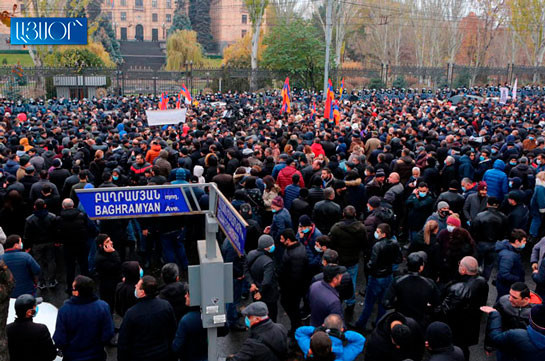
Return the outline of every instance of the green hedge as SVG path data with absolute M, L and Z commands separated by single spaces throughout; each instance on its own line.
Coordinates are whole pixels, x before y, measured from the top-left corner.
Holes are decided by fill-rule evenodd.
M 27 54 L 30 53 L 26 50 L 0 50 L 0 55 L 5 54 Z

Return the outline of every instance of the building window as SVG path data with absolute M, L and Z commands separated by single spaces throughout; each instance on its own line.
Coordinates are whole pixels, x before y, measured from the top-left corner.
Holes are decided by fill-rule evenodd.
M 121 21 L 126 21 L 126 12 L 121 12 Z
M 135 7 L 138 8 L 143 8 L 143 0 L 135 0 Z
M 114 19 L 113 18 L 113 13 L 112 12 L 108 12 L 107 14 L 107 18 L 110 20 Z
M 158 20 L 158 15 L 157 13 L 153 13 L 152 16 L 152 22 L 157 22 Z
M 169 9 L 172 7 L 172 0 L 166 0 L 166 8 Z
M 247 24 L 247 16 L 248 15 L 244 14 L 242 16 L 242 24 Z
M 120 4 L 121 2 L 121 6 L 126 6 L 127 4 L 126 5 L 126 0 L 121 0 Z
M 153 0 L 151 1 L 152 7 L 153 8 L 157 8 L 158 4 L 157 5 L 157 0 Z
M 243 37 L 247 34 L 247 30 L 243 29 L 242 31 L 241 29 L 241 37 Z
M 166 22 L 170 23 L 172 21 L 172 17 L 171 14 L 166 14 Z

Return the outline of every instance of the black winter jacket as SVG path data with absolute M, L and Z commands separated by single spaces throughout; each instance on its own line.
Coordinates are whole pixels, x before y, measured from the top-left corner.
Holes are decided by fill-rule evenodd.
M 33 322 L 32 318 L 16 318 L 14 322 L 7 325 L 6 330 L 8 341 L 9 352 L 11 360 L 26 361 L 50 361 L 55 359 L 57 352 L 48 329 L 45 325 Z
M 384 295 L 383 303 L 386 308 L 392 308 L 406 316 L 414 318 L 424 328 L 429 321 L 433 308 L 440 304 L 440 292 L 438 287 L 432 280 L 422 276 L 417 273 L 410 273 L 395 278 Z
M 376 278 L 383 278 L 391 275 L 393 271 L 392 269 L 394 264 L 399 264 L 402 260 L 402 254 L 398 243 L 392 239 L 384 238 L 375 243 L 375 244 L 372 248 L 370 260 L 367 265 L 370 272 L 370 275 Z
M 273 322 L 269 318 L 256 324 L 251 327 L 249 336 L 244 342 L 237 353 L 228 359 L 230 361 L 281 361 L 285 359 L 287 355 L 287 332 L 284 326 Z
M 494 208 L 488 208 L 488 209 L 478 214 L 477 215 L 471 224 L 471 228 L 473 237 L 476 242 L 494 242 L 504 239 L 508 236 L 508 226 L 509 226 L 507 217 L 501 212 Z
M 40 211 L 36 211 L 26 219 L 23 239 L 28 248 L 33 246 L 31 245 L 40 244 L 55 242 L 56 230 L 56 216 L 44 209 Z
M 329 234 L 331 241 L 331 247 L 337 251 L 339 255 L 338 264 L 348 267 L 355 265 L 359 262 L 361 251 L 369 248 L 369 244 L 365 227 L 362 222 L 352 219 L 344 219 L 333 225 Z
M 255 284 L 258 288 L 259 292 L 262 297 L 261 301 L 266 302 L 273 302 L 277 301 L 279 297 L 277 276 L 275 269 L 274 260 L 269 252 L 258 249 L 250 252 L 247 257 L 247 269 L 245 273 L 247 279 L 250 284 Z
M 87 216 L 82 212 L 74 208 L 66 209 L 61 210 L 60 214 L 57 218 L 57 237 L 67 247 L 86 245 L 88 234 L 88 226 L 87 228 L 88 221 Z
M 288 295 L 297 293 L 302 295 L 304 292 L 304 286 L 308 280 L 306 277 L 307 274 L 308 260 L 305 247 L 302 243 L 298 242 L 286 248 L 283 254 L 278 274 L 279 283 L 282 293 Z
M 177 327 L 175 315 L 173 310 L 169 303 L 165 300 L 153 297 L 145 297 L 138 300 L 136 304 L 127 311 L 124 317 L 120 328 L 118 342 L 118 361 L 158 360 L 159 361 L 168 360 L 171 354 L 171 344 L 175 334 Z
M 462 277 L 461 281 L 453 284 L 448 288 L 446 296 L 439 309 L 452 329 L 454 344 L 461 346 L 470 346 L 478 343 L 481 314 L 480 307 L 486 304 L 489 288 L 488 284 L 484 278 L 480 276 L 471 276 L 467 275 Z
M 379 320 L 376 327 L 368 338 L 364 349 L 366 361 L 400 361 L 409 359 L 414 360 L 421 360 L 424 352 L 424 340 L 422 330 L 416 321 L 397 312 L 393 312 L 385 315 Z M 391 331 L 391 323 L 398 320 L 409 327 L 411 332 L 410 334 L 411 340 L 409 347 L 402 349 L 397 348 L 392 342 Z

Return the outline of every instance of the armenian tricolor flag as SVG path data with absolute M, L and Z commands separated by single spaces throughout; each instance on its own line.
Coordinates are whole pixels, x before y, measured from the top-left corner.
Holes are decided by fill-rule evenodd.
M 290 113 L 291 111 L 290 94 L 289 77 L 287 77 L 284 84 L 283 88 L 281 92 L 282 97 L 282 101 L 281 112 L 285 112 Z
M 191 93 L 190 93 L 185 85 L 186 84 L 182 84 L 181 91 L 180 93 L 185 97 L 185 100 L 186 104 L 191 104 L 192 100 Z
M 340 107 L 339 109 L 338 102 L 334 102 L 336 103 L 333 106 L 333 118 L 335 122 L 336 125 L 338 125 L 341 118 Z
M 166 110 L 168 106 L 168 97 L 167 93 L 163 92 L 161 95 L 159 106 L 159 109 L 162 110 Z
M 329 85 L 327 91 L 325 105 L 324 114 L 324 118 L 329 119 L 331 119 L 332 115 L 332 108 L 334 97 L 334 92 L 331 80 L 329 79 L 328 81 Z
M 339 92 L 340 90 L 340 98 L 342 101 L 343 96 L 344 86 L 344 78 L 342 78 L 340 89 Z
M 314 120 L 316 115 L 316 104 L 314 100 L 311 108 L 311 119 Z

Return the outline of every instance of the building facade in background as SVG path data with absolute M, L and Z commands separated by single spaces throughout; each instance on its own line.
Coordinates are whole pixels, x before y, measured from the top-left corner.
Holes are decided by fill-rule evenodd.
M 102 13 L 110 19 L 118 40 L 127 41 L 151 41 L 162 42 L 166 41 L 168 31 L 172 24 L 177 0 L 104 0 L 102 7 Z M 242 0 L 212 0 L 210 12 L 211 24 L 211 32 L 220 54 L 226 46 L 234 43 L 251 31 L 251 24 L 248 12 Z M 20 49 L 21 47 L 9 46 L 9 28 L 0 23 L 0 49 L 8 47 Z M 0 1 L 0 11 L 9 10 L 5 1 Z M 21 0 L 14 0 L 20 5 L 15 16 L 21 16 Z
M 175 0 L 105 0 L 102 6 L 103 13 L 110 18 L 118 40 L 125 41 L 166 41 L 168 31 L 172 24 L 176 4 Z M 220 52 L 226 46 L 235 42 L 251 30 L 251 26 L 248 12 L 242 0 L 213 0 L 210 8 L 211 32 Z

